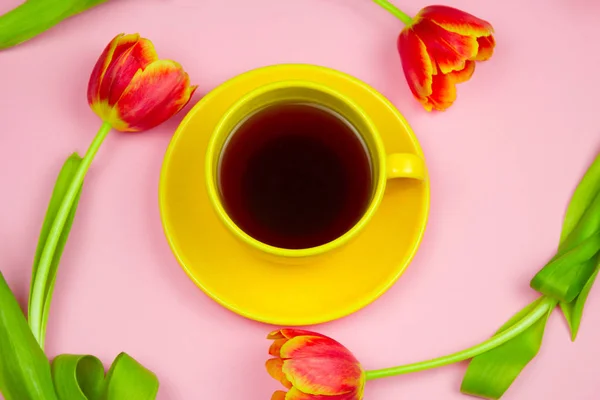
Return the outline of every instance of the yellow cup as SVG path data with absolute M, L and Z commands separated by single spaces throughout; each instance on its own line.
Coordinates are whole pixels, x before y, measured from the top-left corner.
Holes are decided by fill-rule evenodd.
M 235 237 L 257 252 L 279 262 L 294 263 L 325 254 L 346 245 L 362 231 L 376 212 L 385 194 L 386 183 L 388 179 L 406 178 L 420 180 L 425 179 L 426 172 L 424 160 L 415 154 L 407 153 L 399 153 L 387 154 L 384 148 L 383 142 L 374 124 L 366 113 L 348 97 L 322 84 L 299 80 L 292 80 L 267 84 L 251 91 L 242 97 L 225 112 L 218 123 L 210 139 L 207 150 L 205 170 L 205 178 L 210 201 L 221 221 Z M 283 103 L 308 103 L 325 108 L 339 115 L 352 125 L 365 144 L 370 156 L 373 176 L 373 186 L 369 205 L 357 223 L 343 235 L 330 242 L 315 247 L 299 249 L 289 249 L 272 246 L 255 239 L 239 228 L 226 212 L 221 200 L 219 185 L 219 164 L 222 153 L 230 136 L 234 134 L 237 128 L 251 115 L 267 107 Z

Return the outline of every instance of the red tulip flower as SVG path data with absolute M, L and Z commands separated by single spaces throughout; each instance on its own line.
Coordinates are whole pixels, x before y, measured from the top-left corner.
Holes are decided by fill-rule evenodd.
M 179 112 L 189 101 L 196 88 L 191 86 L 188 75 L 177 62 L 166 60 L 159 60 L 151 42 L 137 34 L 127 35 L 119 34 L 106 47 L 93 68 L 87 90 L 88 103 L 92 109 L 103 121 L 102 125 L 83 158 L 74 154 L 68 159 L 59 175 L 54 194 L 57 198 L 50 210 L 57 213 L 49 220 L 51 224 L 46 241 L 40 244 L 40 255 L 32 285 L 31 300 L 29 304 L 29 323 L 38 342 L 43 347 L 45 329 L 48 313 L 51 292 L 48 287 L 53 281 L 52 265 L 57 263 L 76 209 L 79 196 L 85 176 L 101 144 L 112 129 L 128 132 L 137 132 L 155 127 Z
M 456 100 L 456 84 L 469 80 L 473 74 L 476 62 L 488 60 L 492 55 L 495 47 L 494 30 L 490 23 L 465 12 L 451 7 L 438 5 L 425 7 L 413 19 L 385 0 L 373 0 L 406 23 L 405 28 L 401 31 L 397 42 L 403 70 L 411 91 L 416 99 L 422 104 L 427 111 L 436 110 L 447 110 Z
M 358 361 L 349 350 L 331 338 L 317 333 L 292 329 L 283 329 L 270 333 L 267 338 L 274 340 L 268 353 L 275 357 L 267 361 L 266 366 L 267 370 L 271 376 L 281 382 L 290 391 L 275 391 L 271 400 L 362 400 L 366 378 L 365 373 Z
M 120 34 L 109 43 L 98 60 L 91 75 L 88 88 L 88 102 L 95 113 L 114 128 L 121 131 L 138 131 L 150 129 L 169 119 L 188 103 L 197 86 L 191 86 L 189 76 L 178 63 L 170 60 L 159 60 L 153 45 L 148 39 L 142 38 L 137 34 L 124 35 Z

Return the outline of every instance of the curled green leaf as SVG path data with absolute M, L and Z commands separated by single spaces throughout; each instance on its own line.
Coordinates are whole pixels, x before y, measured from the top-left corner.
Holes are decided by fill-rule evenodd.
M 561 302 L 560 305 L 571 332 L 571 340 L 575 342 L 579 329 L 586 300 L 600 270 L 600 265 L 597 260 L 594 260 L 596 263 L 595 271 L 589 279 L 577 297 L 572 302 Z
M 0 50 L 14 46 L 29 40 L 53 27 L 64 20 L 108 0 L 26 0 L 24 3 L 0 17 Z
M 470 362 L 460 388 L 463 393 L 488 399 L 499 399 L 506 391 L 530 361 L 536 356 L 540 349 L 547 320 L 556 304 L 555 300 L 545 297 L 540 297 L 516 314 L 496 332 L 496 335 L 515 325 L 533 310 L 543 304 L 548 305 L 546 313 L 531 326 L 513 339 L 489 351 L 474 357 Z
M 560 306 L 571 331 L 571 339 L 575 340 L 581 321 L 585 302 L 598 273 L 599 250 L 593 251 L 600 236 L 600 155 L 598 155 L 589 167 L 577 186 L 569 203 L 564 219 L 557 253 L 554 258 L 535 275 L 531 282 L 531 287 L 542 293 L 560 299 Z
M 118 400 L 122 399 L 137 400 L 152 400 L 156 398 L 159 386 L 158 380 L 154 373 L 147 369 L 134 359 L 125 353 L 121 353 L 115 360 L 108 371 L 105 388 L 101 400 Z
M 538 291 L 543 294 L 564 302 L 570 302 L 577 297 L 594 272 L 596 264 L 596 256 L 600 250 L 600 232 L 581 241 L 578 245 L 563 253 L 557 256 L 535 275 L 531 282 L 531 286 Z
M 57 400 L 52 381 L 50 366 L 49 362 L 30 330 L 24 315 L 16 299 L 7 284 L 0 271 L 0 391 L 6 400 Z
M 56 181 L 39 237 L 33 264 L 29 301 L 29 315 L 31 315 L 32 297 L 33 290 L 35 283 L 38 278 L 37 274 L 39 262 L 54 220 L 71 182 L 81 164 L 82 158 L 74 152 L 64 163 Z M 38 322 L 42 329 L 37 338 L 41 347 L 44 347 L 46 327 L 59 263 L 71 229 L 81 193 L 80 189 L 71 208 L 69 215 L 63 228 L 60 234 L 55 252 L 53 256 L 47 280 L 42 287 L 44 287 L 42 321 Z
M 64 354 L 57 357 L 53 360 L 52 367 L 53 376 L 59 400 L 154 400 L 157 395 L 159 384 L 158 380 L 154 373 L 147 369 L 126 353 L 121 353 L 116 358 L 105 377 L 103 365 L 99 359 L 93 356 Z
M 98 400 L 102 393 L 104 382 L 104 367 L 101 361 L 97 358 L 93 356 L 64 354 L 56 357 L 53 361 L 52 366 L 52 372 L 57 394 L 60 400 Z

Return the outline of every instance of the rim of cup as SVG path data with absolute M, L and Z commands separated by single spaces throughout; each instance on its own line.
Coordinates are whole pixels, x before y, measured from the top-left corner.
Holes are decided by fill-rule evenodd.
M 382 140 L 374 123 L 362 108 L 347 96 L 322 84 L 301 80 L 287 80 L 264 85 L 254 89 L 247 93 L 230 106 L 220 118 L 211 135 L 206 154 L 205 181 L 211 203 L 219 218 L 233 235 L 255 249 L 273 256 L 289 258 L 300 258 L 314 256 L 329 252 L 346 244 L 363 230 L 377 210 L 384 196 L 386 184 L 385 167 L 385 153 Z M 308 88 L 336 98 L 344 103 L 352 109 L 371 133 L 373 146 L 367 146 L 372 168 L 380 172 L 374 177 L 372 194 L 369 204 L 358 221 L 347 231 L 333 240 L 315 247 L 296 249 L 290 249 L 270 245 L 254 238 L 241 229 L 231 218 L 223 206 L 217 177 L 219 172 L 215 165 L 215 158 L 220 156 L 224 146 L 218 146 L 220 137 L 225 134 L 229 138 L 234 132 L 236 128 L 226 133 L 222 132 L 228 123 L 231 116 L 236 114 L 240 109 L 253 99 L 275 90 L 282 89 L 290 89 L 294 87 Z M 357 133 L 362 136 L 360 131 L 354 127 Z M 237 126 L 244 120 L 239 120 Z

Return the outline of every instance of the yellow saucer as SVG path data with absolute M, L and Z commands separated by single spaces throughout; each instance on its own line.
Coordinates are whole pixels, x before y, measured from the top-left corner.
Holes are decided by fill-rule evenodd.
M 407 122 L 385 98 L 366 84 L 348 75 L 323 67 L 293 64 L 271 66 L 250 71 L 231 79 L 208 94 L 194 106 L 179 126 L 166 153 L 162 170 L 159 190 L 161 218 L 167 239 L 180 264 L 191 279 L 210 297 L 226 308 L 247 318 L 271 324 L 293 326 L 318 324 L 348 315 L 371 303 L 391 287 L 412 260 L 424 233 L 429 209 L 429 183 L 427 178 L 423 181 L 397 179 L 389 181 L 384 198 L 378 210 L 365 230 L 348 245 L 312 263 L 303 265 L 284 265 L 253 255 L 225 228 L 210 204 L 204 180 L 205 155 L 210 136 L 223 112 L 241 96 L 259 86 L 280 80 L 301 79 L 325 84 L 349 96 L 368 113 L 380 131 L 387 152 L 411 152 L 423 157 L 419 144 Z

